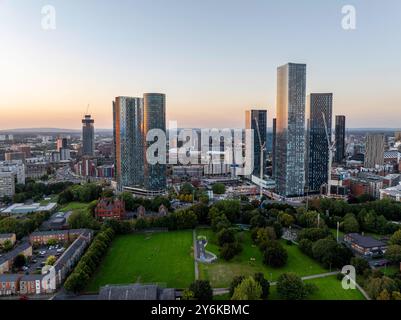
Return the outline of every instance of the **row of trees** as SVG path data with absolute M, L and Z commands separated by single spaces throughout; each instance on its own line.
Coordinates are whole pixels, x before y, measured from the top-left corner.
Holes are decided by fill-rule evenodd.
M 299 247 L 301 251 L 310 257 L 318 261 L 327 268 L 339 268 L 349 264 L 353 254 L 351 250 L 343 245 L 338 243 L 328 229 L 314 228 L 309 228 L 301 231 L 299 235 L 298 234 Z
M 13 217 L 5 217 L 0 220 L 0 233 L 15 233 L 18 239 L 20 239 L 25 236 L 26 236 L 35 230 L 46 220 L 50 218 L 50 213 L 46 212 L 39 212 L 35 213 L 27 214 L 23 219 L 17 219 Z
M 102 187 L 96 184 L 92 183 L 88 183 L 83 185 L 74 185 L 69 187 L 65 190 L 60 193 L 58 199 L 58 203 L 62 205 L 71 202 L 75 201 L 82 202 L 90 202 L 99 198 L 102 194 Z
M 358 215 L 360 211 L 364 209 L 367 211 L 374 211 L 377 216 L 384 216 L 387 220 L 392 221 L 401 221 L 401 203 L 392 201 L 389 199 L 378 200 L 369 202 L 353 204 L 348 203 L 344 201 L 340 201 L 326 198 L 322 198 L 311 201 L 310 206 L 321 213 L 325 213 L 328 209 L 330 216 L 344 217 L 347 213 L 352 213 Z
M 66 280 L 64 284 L 64 287 L 67 291 L 76 293 L 82 291 L 87 285 L 91 277 L 96 270 L 114 237 L 115 233 L 112 228 L 105 228 L 97 234 L 93 241 L 86 252 L 82 257 L 77 265 L 73 271 Z
M 45 196 L 54 194 L 58 194 L 66 189 L 73 184 L 70 182 L 59 182 L 50 184 L 46 184 L 41 182 L 37 182 L 33 180 L 27 179 L 25 184 L 16 184 L 15 190 L 15 194 L 12 200 L 16 203 L 22 203 L 28 200 L 32 199 L 35 201 L 40 201 Z

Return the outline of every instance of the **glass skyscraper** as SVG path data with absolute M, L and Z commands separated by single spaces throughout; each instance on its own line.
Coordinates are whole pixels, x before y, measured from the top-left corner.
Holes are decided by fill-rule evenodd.
M 260 173 L 261 165 L 263 165 L 263 169 L 265 169 L 266 158 L 267 128 L 267 110 L 247 110 L 246 113 L 246 123 L 245 125 L 246 129 L 252 129 L 254 136 L 254 147 L 253 145 L 254 153 L 254 164 L 253 175 L 260 177 Z M 261 164 L 261 152 L 263 152 L 263 164 Z M 259 137 L 257 123 L 258 123 L 260 134 L 260 140 Z M 261 146 L 264 144 L 265 146 L 264 150 L 261 150 Z
M 328 183 L 329 146 L 327 140 L 324 118 L 326 122 L 330 141 L 331 141 L 332 125 L 332 113 L 333 93 L 311 93 L 307 99 L 307 137 L 306 142 L 307 144 L 305 169 L 306 167 L 306 179 L 308 191 L 313 192 L 320 191 L 321 185 Z
M 82 150 L 82 155 L 85 156 L 94 156 L 95 149 L 94 134 L 94 121 L 95 120 L 91 119 L 91 115 L 85 115 L 84 119 L 82 119 L 82 143 L 83 141 Z
M 306 88 L 306 64 L 299 64 L 289 63 L 278 68 L 277 75 L 277 105 L 276 128 L 275 169 L 276 185 L 276 190 L 281 196 L 288 197 L 302 196 L 304 194 L 305 180 L 305 110 Z
M 143 98 L 144 112 L 144 119 L 143 123 L 145 138 L 149 130 L 156 129 L 160 129 L 166 133 L 166 98 L 165 94 L 155 93 L 145 93 Z M 166 172 L 167 168 L 166 164 L 160 164 L 158 163 L 153 165 L 148 163 L 145 158 L 144 169 L 144 185 L 146 190 L 161 192 L 166 189 Z M 146 149 L 152 142 L 145 142 Z M 146 155 L 146 150 L 143 151 Z
M 143 120 L 143 99 L 135 97 L 117 97 L 113 103 L 113 125 L 114 141 L 115 163 L 115 174 L 118 190 L 122 191 L 124 187 L 137 188 L 142 188 L 144 183 L 143 169 L 144 165 L 144 159 L 143 155 L 144 147 Z

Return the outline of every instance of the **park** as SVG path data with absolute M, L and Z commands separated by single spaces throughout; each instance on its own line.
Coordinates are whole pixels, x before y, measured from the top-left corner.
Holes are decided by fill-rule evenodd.
M 167 287 L 182 288 L 186 288 L 194 279 L 194 265 L 192 243 L 192 231 L 177 231 L 175 232 L 147 232 L 128 235 L 117 236 L 113 242 L 98 270 L 88 285 L 87 291 L 92 292 L 97 292 L 101 286 L 108 284 L 123 284 L 139 282 L 144 283 L 158 283 Z

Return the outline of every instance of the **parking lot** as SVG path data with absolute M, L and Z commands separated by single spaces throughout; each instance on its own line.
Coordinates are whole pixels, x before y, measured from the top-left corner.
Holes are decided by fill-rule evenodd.
M 55 256 L 57 260 L 62 254 L 65 250 L 63 246 L 59 244 L 54 246 L 45 245 L 34 249 L 33 254 L 30 260 L 24 268 L 24 272 L 27 274 L 40 273 L 42 269 L 45 265 L 46 261 L 49 256 Z

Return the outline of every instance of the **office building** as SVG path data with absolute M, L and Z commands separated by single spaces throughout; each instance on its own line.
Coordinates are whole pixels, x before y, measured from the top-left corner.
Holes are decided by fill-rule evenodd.
M 337 115 L 335 119 L 335 144 L 336 146 L 335 157 L 334 161 L 339 164 L 343 163 L 345 159 L 345 152 L 346 148 L 345 141 L 345 125 L 346 117 L 342 115 Z
M 311 93 L 307 99 L 307 135 L 306 162 L 305 166 L 306 172 L 306 179 L 308 192 L 313 192 L 320 191 L 322 185 L 327 184 L 328 180 L 329 146 L 326 135 L 326 126 L 331 145 L 332 123 L 332 105 L 333 97 L 332 93 Z
M 12 161 L 19 160 L 25 162 L 26 157 L 24 152 L 6 152 L 5 155 L 5 161 Z
M 0 199 L 4 197 L 10 197 L 14 196 L 15 192 L 15 174 L 12 172 L 0 172 Z
M 15 174 L 16 178 L 16 182 L 20 184 L 25 184 L 26 174 L 26 165 L 20 160 L 15 160 L 11 161 L 0 161 L 0 172 L 12 172 Z
M 368 134 L 366 138 L 366 144 L 365 161 L 364 166 L 367 168 L 375 168 L 376 166 L 380 166 L 384 165 L 384 156 L 385 140 L 385 136 L 382 134 Z
M 245 128 L 253 130 L 254 139 L 253 140 L 254 144 L 253 145 L 254 154 L 253 159 L 253 175 L 260 177 L 261 167 L 263 168 L 263 174 L 265 173 L 266 153 L 267 131 L 267 110 L 247 110 L 245 120 L 246 118 Z M 261 163 L 261 153 L 263 153 L 263 163 Z
M 61 152 L 60 151 L 60 149 L 64 148 L 65 149 L 66 149 L 68 145 L 68 141 L 67 138 L 63 138 L 59 137 L 56 142 L 56 147 L 57 151 Z
M 281 196 L 288 197 L 301 196 L 304 194 L 305 180 L 305 110 L 306 88 L 306 64 L 298 64 L 290 63 L 278 68 L 277 75 L 277 106 L 276 129 L 276 162 L 275 166 L 276 176 L 276 190 Z
M 84 119 L 82 119 L 82 155 L 85 156 L 94 156 L 95 149 L 94 124 L 94 119 L 91 118 L 91 115 L 85 115 Z

